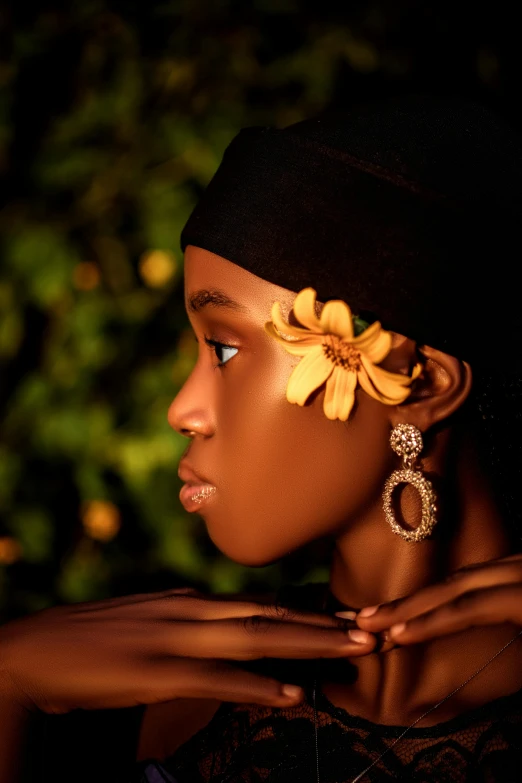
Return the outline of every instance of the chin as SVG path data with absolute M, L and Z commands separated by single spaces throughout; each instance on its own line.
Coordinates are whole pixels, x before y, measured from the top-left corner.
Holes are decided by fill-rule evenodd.
M 281 557 L 273 556 L 263 556 L 258 552 L 253 552 L 247 548 L 242 549 L 237 546 L 229 547 L 214 542 L 224 555 L 238 564 L 247 567 L 259 568 L 268 566 L 278 561 Z
M 265 567 L 271 565 L 281 559 L 285 553 L 277 553 L 263 549 L 256 542 L 248 541 L 242 542 L 239 536 L 225 538 L 207 528 L 209 536 L 214 544 L 226 557 L 242 566 L 251 567 Z

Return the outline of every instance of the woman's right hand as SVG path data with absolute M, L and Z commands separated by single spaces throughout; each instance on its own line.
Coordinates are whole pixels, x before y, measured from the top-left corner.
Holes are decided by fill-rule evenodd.
M 0 688 L 8 697 L 27 709 L 53 713 L 64 713 L 77 708 L 90 709 L 118 708 L 167 701 L 180 697 L 205 698 L 279 706 L 298 703 L 305 696 L 299 687 L 285 693 L 284 684 L 270 678 L 246 671 L 230 662 L 269 658 L 303 659 L 364 656 L 375 648 L 375 637 L 367 633 L 367 641 L 359 641 L 364 632 L 337 618 L 285 609 L 278 606 L 220 596 L 208 597 L 189 589 L 182 589 L 54 607 L 10 622 L 0 627 Z

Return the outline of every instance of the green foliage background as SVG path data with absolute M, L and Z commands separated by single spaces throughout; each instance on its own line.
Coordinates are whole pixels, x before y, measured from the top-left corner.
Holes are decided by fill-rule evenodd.
M 0 560 L 0 606 L 5 619 L 53 604 L 187 584 L 232 591 L 275 585 L 282 578 L 318 578 L 322 569 L 307 559 L 257 570 L 241 568 L 222 557 L 210 544 L 198 519 L 185 514 L 179 503 L 176 466 L 187 441 L 168 429 L 165 412 L 191 368 L 195 349 L 183 308 L 179 233 L 199 193 L 211 177 L 229 140 L 244 126 L 256 124 L 286 125 L 333 106 L 403 90 L 458 92 L 495 104 L 518 122 L 519 67 L 515 31 L 501 5 L 487 11 L 415 2 L 301 3 L 289 0 L 160 2 L 118 2 L 89 0 L 79 3 L 41 3 L 38 11 L 7 4 L 0 8 L 0 172 L 2 179 L 0 298 Z M 84 527 L 85 504 L 94 500 L 122 522 L 118 533 L 101 541 Z

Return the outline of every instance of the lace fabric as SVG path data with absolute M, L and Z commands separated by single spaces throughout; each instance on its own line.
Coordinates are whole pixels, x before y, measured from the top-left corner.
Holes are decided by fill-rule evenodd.
M 164 768 L 180 783 L 317 783 L 314 711 L 310 692 L 307 701 L 295 707 L 282 709 L 251 705 L 223 703 L 208 725 L 177 750 L 175 754 L 163 762 Z M 518 783 L 522 778 L 522 690 L 444 722 L 427 728 L 414 728 L 365 774 L 360 783 L 387 783 L 398 780 L 419 783 Z M 316 698 L 320 776 L 321 783 L 349 783 L 394 743 L 405 727 L 374 724 L 333 705 L 323 693 L 318 692 Z M 333 609 L 326 586 L 309 585 L 281 592 L 278 599 L 281 604 L 329 611 Z M 270 672 L 284 681 L 300 682 L 309 688 L 318 662 L 289 661 L 270 663 Z M 284 669 L 290 667 L 292 672 L 291 679 L 286 679 Z M 266 664 L 260 663 L 257 668 L 262 671 Z
M 253 705 L 223 704 L 209 724 L 163 763 L 166 769 L 181 783 L 287 783 L 294 781 L 316 783 L 315 733 L 313 707 L 308 701 L 292 709 L 277 709 Z M 413 729 L 364 776 L 364 783 L 381 783 L 398 780 L 419 783 L 459 783 L 481 781 L 489 783 L 514 783 L 522 778 L 522 690 L 445 723 L 426 728 Z M 317 694 L 319 760 L 321 783 L 349 783 L 390 745 L 402 731 L 402 727 L 381 726 L 351 715 L 330 703 L 323 694 Z

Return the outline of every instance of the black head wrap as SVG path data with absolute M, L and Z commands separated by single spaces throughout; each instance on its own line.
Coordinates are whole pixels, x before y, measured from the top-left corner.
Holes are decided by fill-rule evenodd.
M 264 279 L 297 292 L 308 285 L 316 289 L 319 301 L 343 298 L 357 314 L 373 313 L 386 327 L 467 360 L 476 368 L 493 367 L 499 362 L 517 372 L 522 370 L 522 330 L 517 283 L 522 172 L 522 146 L 514 131 L 482 107 L 457 101 L 415 98 L 386 101 L 349 112 L 330 114 L 280 129 L 257 127 L 242 130 L 227 148 L 222 163 L 181 233 L 183 251 L 189 243 L 216 253 Z

